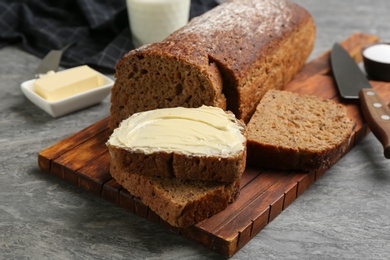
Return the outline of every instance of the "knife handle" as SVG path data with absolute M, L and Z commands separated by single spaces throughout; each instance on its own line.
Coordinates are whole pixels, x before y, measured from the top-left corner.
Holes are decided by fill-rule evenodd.
M 363 88 L 359 93 L 362 111 L 366 122 L 373 133 L 382 144 L 384 148 L 384 154 L 387 159 L 390 159 L 390 109 L 380 96 L 375 89 L 371 88 Z

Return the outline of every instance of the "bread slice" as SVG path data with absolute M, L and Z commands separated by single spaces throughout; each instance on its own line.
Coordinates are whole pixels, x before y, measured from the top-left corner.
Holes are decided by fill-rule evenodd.
M 166 108 L 137 113 L 122 122 L 119 127 L 113 133 L 107 143 L 112 160 L 126 172 L 158 177 L 223 182 L 235 182 L 240 178 L 245 169 L 246 161 L 246 126 L 231 113 L 226 112 L 219 108 L 203 106 L 198 108 Z
M 110 172 L 113 178 L 134 196 L 139 198 L 142 202 L 168 223 L 173 226 L 183 228 L 187 227 L 210 217 L 226 208 L 228 204 L 234 201 L 239 192 L 239 180 L 232 183 L 224 183 L 196 181 L 151 177 L 134 173 L 130 173 L 118 166 L 115 160 L 110 163 Z
M 315 38 L 315 26 L 311 15 L 303 8 L 288 0 L 235 0 L 218 6 L 196 18 L 161 42 L 143 46 L 126 54 L 116 65 L 116 78 L 111 97 L 110 128 L 115 129 L 121 121 L 138 112 L 167 107 L 198 107 L 202 105 L 215 106 L 232 112 L 246 123 L 251 116 L 264 93 L 270 89 L 280 89 L 288 83 L 305 62 L 313 47 Z
M 352 120 L 348 118 L 345 107 L 342 105 L 330 100 L 326 100 L 313 96 L 302 95 L 285 91 L 269 90 L 259 104 L 255 113 L 248 124 L 248 163 L 262 167 L 276 169 L 303 170 L 310 170 L 324 168 L 333 165 L 340 156 L 345 153 L 349 145 L 351 137 L 355 124 Z

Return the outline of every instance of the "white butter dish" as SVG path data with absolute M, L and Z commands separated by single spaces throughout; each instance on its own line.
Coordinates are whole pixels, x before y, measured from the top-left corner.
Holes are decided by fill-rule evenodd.
M 104 98 L 108 96 L 110 92 L 114 82 L 111 78 L 99 73 L 103 80 L 103 85 L 89 90 L 60 100 L 54 101 L 48 101 L 43 98 L 34 91 L 34 83 L 36 79 L 26 81 L 21 84 L 21 89 L 25 96 L 32 102 L 43 110 L 49 114 L 54 117 L 59 117 L 93 105 L 101 102 Z

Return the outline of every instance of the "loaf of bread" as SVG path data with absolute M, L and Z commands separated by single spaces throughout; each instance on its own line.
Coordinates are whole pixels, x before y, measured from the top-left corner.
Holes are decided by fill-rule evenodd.
M 345 153 L 349 146 L 351 135 L 355 126 L 355 122 L 348 118 L 345 107 L 342 105 L 330 100 L 325 100 L 318 97 L 298 94 L 285 91 L 269 90 L 265 95 L 258 106 L 247 127 L 248 135 L 248 163 L 254 165 L 266 168 L 277 169 L 302 170 L 310 170 L 326 168 L 334 164 L 338 158 Z
M 118 128 L 114 130 L 107 143 L 112 160 L 126 172 L 158 177 L 224 182 L 234 182 L 239 179 L 244 171 L 246 163 L 246 127 L 241 121 L 237 120 L 233 114 L 216 107 L 203 106 L 198 108 L 185 108 L 181 107 L 160 109 L 141 112 L 134 114 L 122 122 Z
M 110 165 L 110 171 L 113 178 L 134 196 L 139 198 L 143 204 L 147 206 L 157 214 L 163 220 L 175 227 L 179 227 L 184 228 L 201 221 L 225 209 L 229 203 L 234 201 L 239 192 L 239 181 L 231 183 L 209 182 L 185 180 L 173 178 L 173 179 L 154 177 L 130 173 L 116 165 L 116 161 L 114 159 Z
M 198 107 L 202 105 L 214 106 L 231 111 L 241 120 L 248 122 L 262 96 L 268 89 L 281 89 L 292 78 L 305 62 L 313 47 L 315 36 L 315 26 L 311 15 L 303 8 L 287 0 L 236 0 L 218 6 L 204 14 L 191 20 L 188 24 L 172 34 L 163 41 L 132 50 L 119 61 L 116 68 L 116 80 L 112 91 L 110 129 L 115 129 L 122 120 L 137 112 L 168 107 Z

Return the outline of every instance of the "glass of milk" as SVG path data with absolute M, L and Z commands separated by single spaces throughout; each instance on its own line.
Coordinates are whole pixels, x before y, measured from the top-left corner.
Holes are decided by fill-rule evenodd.
M 127 0 L 127 7 L 133 42 L 136 47 L 146 44 L 160 41 L 176 30 L 188 23 L 189 18 L 190 4 L 191 0 Z

